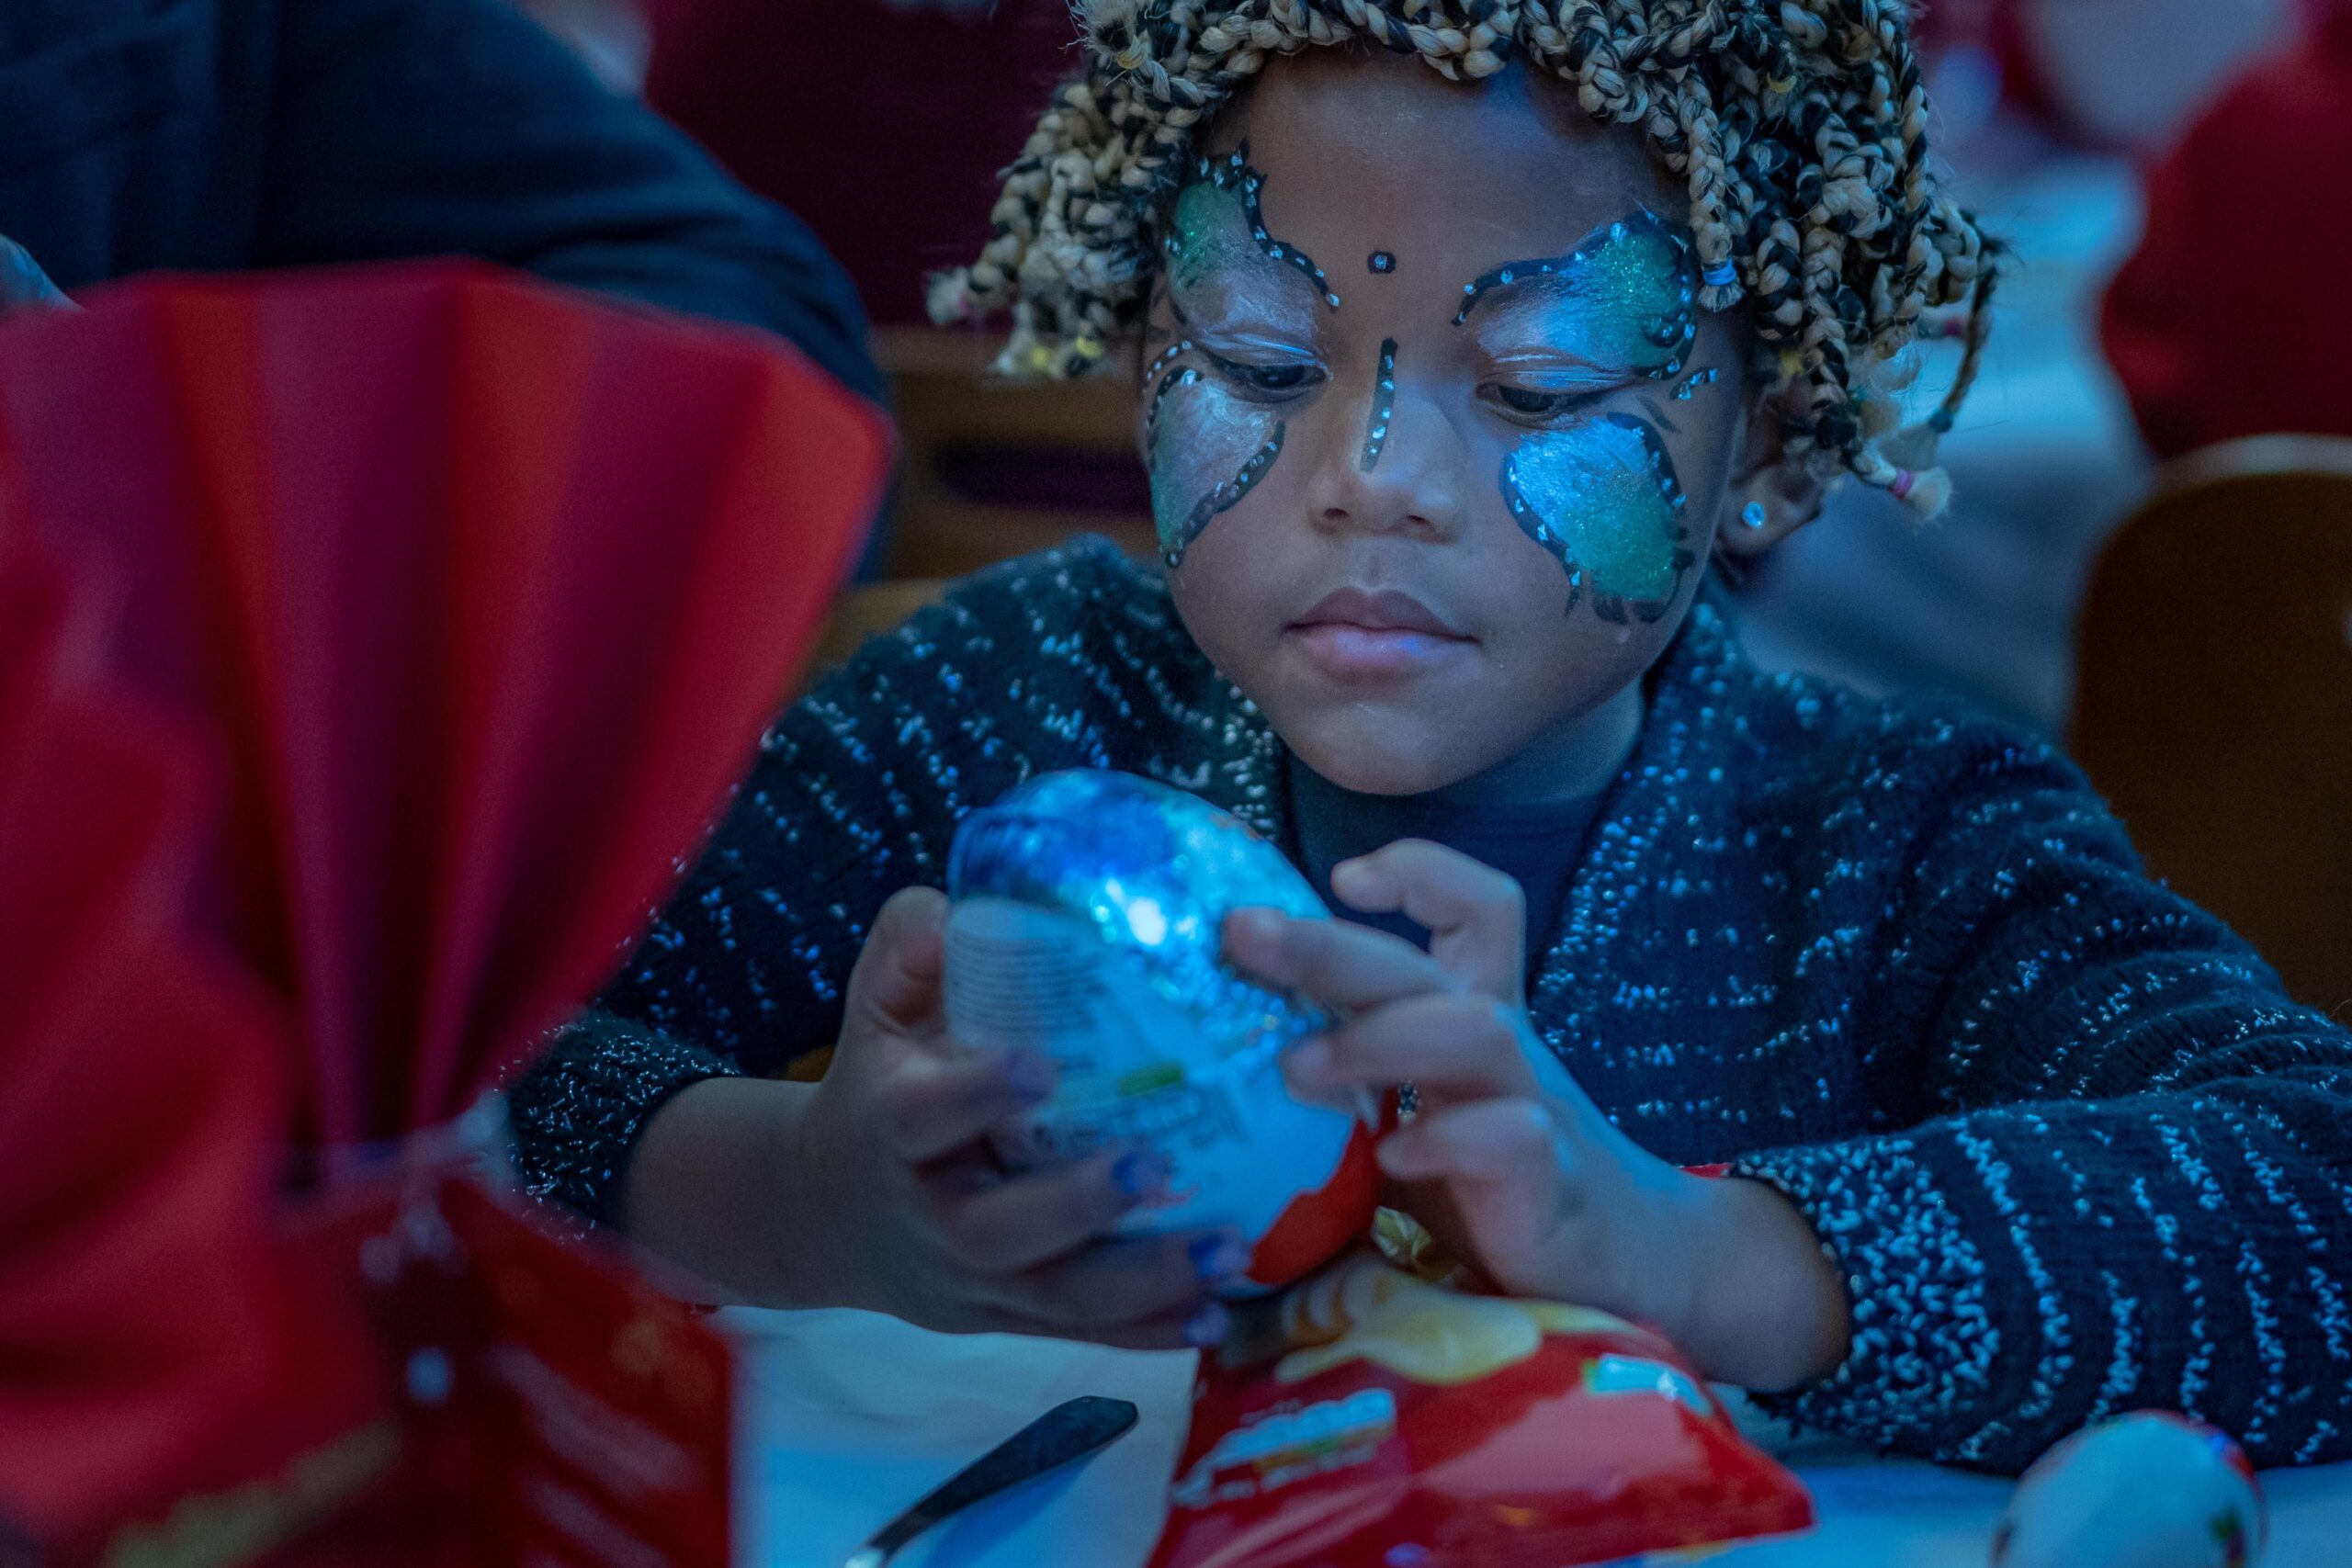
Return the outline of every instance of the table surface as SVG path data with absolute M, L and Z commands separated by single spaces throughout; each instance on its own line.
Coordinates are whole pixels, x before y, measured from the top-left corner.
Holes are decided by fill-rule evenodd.
M 1193 1362 L 1192 1353 L 1148 1354 L 1001 1336 L 938 1336 L 876 1314 L 847 1311 L 789 1313 L 729 1311 L 719 1317 L 741 1345 L 737 1505 L 740 1561 L 764 1568 L 833 1568 L 888 1517 L 1053 1404 L 1083 1393 L 1125 1398 L 1139 1405 L 1138 1428 L 1088 1462 L 951 1520 L 894 1561 L 904 1568 L 1136 1568 L 1147 1561 L 1164 1513 L 1159 1505 L 1186 1430 Z M 1883 1461 L 1820 1438 L 1792 1439 L 1758 1422 L 1754 1433 L 1795 1470 L 1815 1495 L 1821 1526 L 1806 1537 L 1746 1546 L 1707 1561 L 1742 1568 L 1984 1568 L 1988 1537 L 2011 1489 L 2006 1481 L 1907 1461 Z M 2265 1475 L 2272 1537 L 2261 1568 L 2328 1568 L 2352 1559 L 2352 1464 Z

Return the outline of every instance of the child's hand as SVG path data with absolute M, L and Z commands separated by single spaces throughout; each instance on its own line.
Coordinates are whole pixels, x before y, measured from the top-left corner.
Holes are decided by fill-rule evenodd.
M 982 1144 L 989 1130 L 1041 1100 L 1053 1086 L 1053 1066 L 1042 1057 L 967 1052 L 945 1040 L 940 994 L 944 897 L 922 888 L 899 895 L 884 908 L 850 980 L 840 1046 L 787 1143 L 783 1201 L 809 1204 L 824 1223 L 803 1233 L 830 1255 L 829 1272 L 851 1301 L 935 1327 L 1063 1335 L 1150 1348 L 1212 1342 L 1222 1334 L 1225 1314 L 1208 1300 L 1210 1285 L 1247 1265 L 1239 1238 L 1218 1234 L 1102 1240 L 1111 1225 L 1165 1182 L 1165 1165 L 1146 1152 L 1108 1152 L 1077 1164 L 1021 1175 L 1004 1175 Z
M 1433 932 L 1430 955 L 1385 933 L 1338 922 L 1294 921 L 1262 909 L 1237 915 L 1227 932 L 1236 963 L 1341 1015 L 1343 1023 L 1293 1051 L 1285 1069 L 1302 1097 L 1342 1100 L 1411 1081 L 1419 1092 L 1419 1113 L 1381 1143 L 1382 1168 L 1406 1187 L 1413 1212 L 1510 1292 L 1593 1305 L 1658 1325 L 1712 1377 L 1756 1387 L 1787 1386 L 1828 1371 L 1842 1356 L 1846 1331 L 1843 1292 L 1804 1218 L 1778 1194 L 1757 1183 L 1696 1178 L 1643 1150 L 1601 1114 L 1533 1032 L 1521 1000 L 1522 897 L 1510 878 L 1436 844 L 1407 840 L 1335 869 L 1335 892 L 1365 912 L 1402 912 Z
M 1217 1232 L 1107 1240 L 1109 1227 L 1163 1184 L 1167 1170 L 1152 1155 L 1114 1150 L 1070 1166 L 1010 1176 L 988 1155 L 986 1134 L 1049 1093 L 1053 1068 L 1044 1059 L 965 1051 L 944 1038 L 940 993 L 944 897 L 928 889 L 899 894 L 882 908 L 849 982 L 842 1029 L 828 1074 L 815 1086 L 738 1078 L 710 1079 L 682 1091 L 650 1122 L 629 1169 L 624 1228 L 719 1285 L 760 1304 L 865 1307 L 949 1332 L 1001 1331 L 1083 1338 L 1141 1348 L 1216 1343 L 1227 1324 L 1210 1287 L 1248 1265 L 1240 1238 Z

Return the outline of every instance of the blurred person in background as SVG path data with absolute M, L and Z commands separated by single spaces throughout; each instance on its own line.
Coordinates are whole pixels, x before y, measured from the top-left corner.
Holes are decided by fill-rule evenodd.
M 1073 66 L 1066 0 L 644 0 L 656 39 L 646 92 L 650 104 L 705 145 L 741 181 L 799 215 L 849 270 L 877 322 L 923 322 L 925 278 L 968 258 L 986 239 L 1001 166 L 1029 133 L 1031 117 L 1020 111 Z
M 796 219 L 743 191 L 683 135 L 606 87 L 544 30 L 498 0 L 14 0 L 1 11 L 0 229 L 62 291 L 151 269 L 224 271 L 463 254 L 676 310 L 764 328 L 788 338 L 844 383 L 870 396 L 879 390 L 855 294 L 842 271 Z
M 2105 296 L 2102 340 L 2147 445 L 2160 457 L 2172 458 L 2212 443 L 2275 432 L 2352 435 L 2352 318 L 2335 307 L 2352 245 L 2352 6 L 2337 0 L 2298 48 L 2253 67 L 2203 113 L 2150 174 L 2145 233 Z
M 650 27 L 639 0 L 514 0 L 548 32 L 571 47 L 600 82 L 616 93 L 634 96 L 642 93 L 652 46 Z
M 2151 465 L 2096 332 L 2100 293 L 2141 231 L 2143 167 L 2247 64 L 2290 44 L 2320 0 L 1948 0 L 1925 11 L 1937 149 L 1951 161 L 1955 189 L 2012 248 L 2001 291 L 2001 323 L 1967 414 L 1942 446 L 1958 497 L 1951 515 L 1922 532 L 1872 492 L 1834 497 L 1824 519 L 1765 564 L 1742 598 L 1744 633 L 1752 654 L 1767 665 L 1827 674 L 1871 692 L 1926 691 L 1961 696 L 2000 718 L 2050 734 L 2063 728 L 2072 684 L 2071 630 L 2081 587 L 2100 543 L 2147 488 Z M 2255 197 L 2268 220 L 2247 228 L 2202 228 L 2213 280 L 2148 304 L 2150 315 L 2218 324 L 2226 311 L 2259 311 L 2301 276 L 2263 280 L 2275 243 L 2249 245 L 2245 235 L 2275 230 L 2278 244 L 2312 237 L 2311 256 L 2341 254 L 2318 238 L 2328 219 L 2306 188 Z M 2280 156 L 2277 142 L 2233 172 L 2258 186 L 2258 169 L 2306 171 L 2316 166 Z M 1952 347 L 1926 355 L 1921 392 L 1936 393 L 1958 354 Z

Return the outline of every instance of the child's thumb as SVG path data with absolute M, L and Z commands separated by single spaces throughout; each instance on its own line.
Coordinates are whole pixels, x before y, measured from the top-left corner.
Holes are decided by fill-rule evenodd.
M 943 932 L 948 900 L 935 888 L 909 888 L 891 897 L 881 908 L 851 975 L 846 994 L 842 1043 L 849 1045 L 854 1036 L 869 1032 L 926 1037 L 940 1029 L 941 984 L 944 958 Z

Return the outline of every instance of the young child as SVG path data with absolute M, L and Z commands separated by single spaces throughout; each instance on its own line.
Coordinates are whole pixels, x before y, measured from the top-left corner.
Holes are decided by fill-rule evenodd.
M 1967 380 L 1923 427 L 1896 433 L 1876 386 L 1928 308 L 1967 305 L 1973 366 L 1992 259 L 1972 220 L 1935 190 L 1903 9 L 1891 0 L 1364 4 L 1181 0 L 1091 14 L 1086 73 L 1061 91 L 1009 176 L 988 252 L 933 301 L 947 315 L 1012 306 L 1014 367 L 1068 375 L 1140 336 L 1141 428 L 1166 573 L 1087 543 L 981 574 L 861 656 L 780 721 L 707 852 L 611 993 L 513 1093 L 528 1178 L 746 1300 L 872 1306 L 937 1326 L 1068 1333 L 1143 1346 L 1213 1340 L 1225 1327 L 1208 1284 L 1242 1262 L 1236 1237 L 1102 1238 L 1165 1173 L 1136 1151 L 1012 1178 L 986 1159 L 980 1134 L 1050 1086 L 1042 1063 L 979 1057 L 944 1040 L 937 991 L 943 862 L 959 817 L 1043 770 L 1117 767 L 1196 791 L 1270 834 L 1363 925 L 1237 917 L 1229 953 L 1347 1020 L 1289 1066 L 1302 1094 L 1415 1082 L 1420 1111 L 1381 1151 L 1406 1202 L 1506 1287 L 1654 1320 L 1712 1376 L 1761 1391 L 1794 1416 L 1907 1453 L 2013 1469 L 2082 1423 L 2140 1404 L 2175 1405 L 2233 1430 L 2267 1463 L 2350 1454 L 2352 1036 L 2285 998 L 2267 968 L 2214 921 L 2152 883 L 2079 773 L 2046 749 L 1952 711 L 1874 701 L 1746 665 L 1706 580 L 1801 526 L 1838 474 L 1938 507 L 1931 448 Z M 830 1044 L 821 1082 L 764 1077 Z

